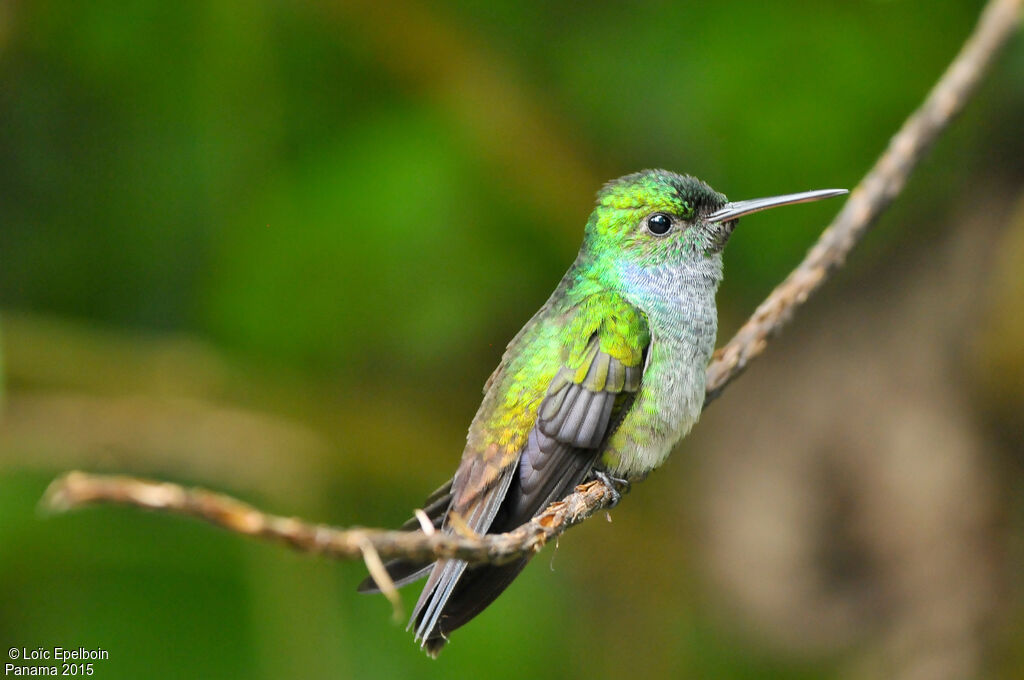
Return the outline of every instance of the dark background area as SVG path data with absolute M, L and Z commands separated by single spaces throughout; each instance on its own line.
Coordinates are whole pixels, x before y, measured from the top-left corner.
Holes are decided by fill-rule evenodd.
M 596 190 L 606 180 L 649 166 L 693 173 L 735 199 L 855 184 L 948 64 L 974 24 L 982 3 L 959 0 L 880 2 L 641 2 L 209 2 L 0 0 L 0 335 L 4 380 L 0 441 L 0 644 L 109 649 L 94 677 L 375 677 L 1018 678 L 1024 671 L 1024 501 L 1024 47 L 1017 39 L 863 246 L 749 373 L 731 387 L 669 460 L 604 520 L 598 516 L 547 549 L 505 595 L 431 663 L 392 620 L 386 600 L 354 594 L 364 568 L 295 554 L 186 520 L 113 507 L 48 518 L 36 509 L 48 481 L 67 468 L 123 472 L 222 489 L 271 511 L 339 525 L 395 526 L 455 468 L 483 384 L 507 342 L 545 299 L 573 258 Z M 729 245 L 720 304 L 721 343 L 800 258 L 839 206 L 831 201 L 747 217 Z

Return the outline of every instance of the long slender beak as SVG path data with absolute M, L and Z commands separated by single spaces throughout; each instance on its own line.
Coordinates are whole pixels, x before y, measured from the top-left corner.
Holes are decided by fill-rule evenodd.
M 749 214 L 781 206 L 815 201 L 847 194 L 849 190 L 841 189 L 826 189 L 762 198 L 731 202 L 727 204 L 707 217 L 707 221 L 714 223 L 733 220 Z

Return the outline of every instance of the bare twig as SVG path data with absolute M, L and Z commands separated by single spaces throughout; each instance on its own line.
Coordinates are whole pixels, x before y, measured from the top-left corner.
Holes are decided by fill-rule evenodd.
M 279 541 L 295 549 L 342 559 L 364 559 L 376 579 L 380 575 L 380 559 L 403 558 L 428 561 L 440 558 L 457 558 L 471 562 L 504 563 L 539 550 L 549 541 L 611 503 L 614 495 L 602 482 L 589 482 L 512 532 L 480 536 L 472 532 L 403 532 L 356 528 L 343 530 L 264 513 L 231 497 L 199 489 L 188 489 L 174 484 L 123 477 L 71 472 L 51 483 L 42 504 L 52 510 L 64 511 L 91 504 L 113 503 L 193 516 L 237 533 Z M 886 151 L 853 192 L 848 202 L 798 267 L 765 300 L 750 319 L 716 355 L 707 371 L 707 405 L 764 350 L 769 338 L 785 325 L 794 312 L 822 285 L 902 189 L 908 177 L 930 147 L 972 95 L 985 72 L 1016 29 L 1023 0 L 990 0 L 973 32 L 958 55 L 923 103 L 893 138 Z M 377 584 L 394 595 L 389 579 L 380 577 Z
M 297 550 L 342 559 L 362 559 L 370 548 L 379 559 L 404 558 L 427 561 L 439 558 L 457 558 L 472 562 L 503 563 L 540 550 L 545 544 L 611 501 L 612 493 L 604 484 L 596 481 L 581 485 L 565 500 L 554 503 L 527 523 L 508 533 L 495 535 L 467 533 L 389 531 L 363 528 L 339 529 L 324 525 L 313 525 L 300 520 L 266 513 L 229 496 L 197 488 L 186 488 L 176 484 L 114 475 L 101 475 L 75 471 L 55 479 L 44 495 L 42 505 L 47 510 L 61 512 L 92 504 L 110 503 L 191 516 L 236 533 L 282 542 Z
M 392 604 L 394 621 L 398 622 L 404 618 L 401 598 L 396 586 L 380 556 L 369 537 L 363 536 L 360 546 L 364 561 L 369 573 L 381 592 Z

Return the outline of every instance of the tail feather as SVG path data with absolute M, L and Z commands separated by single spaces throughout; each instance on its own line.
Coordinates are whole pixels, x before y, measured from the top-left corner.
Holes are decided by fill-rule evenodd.
M 385 568 L 395 587 L 400 588 L 425 578 L 433 567 L 434 562 L 414 562 L 406 560 L 393 560 L 385 564 Z M 367 576 L 357 587 L 357 592 L 365 594 L 380 593 L 380 588 L 372 576 Z
M 463 519 L 470 528 L 480 533 L 501 533 L 518 527 L 550 503 L 561 498 L 584 480 L 596 457 L 598 451 L 578 448 L 533 429 L 516 464 L 507 466 L 470 503 Z M 398 587 L 430 574 L 417 602 L 407 628 L 414 630 L 415 638 L 431 656 L 437 656 L 448 640 L 448 635 L 483 611 L 510 585 L 529 561 L 529 556 L 508 564 L 471 566 L 460 560 L 440 560 L 431 564 L 397 560 L 385 565 Z M 451 481 L 428 498 L 426 511 L 434 526 L 443 531 L 451 531 L 444 521 L 456 495 Z M 458 474 L 464 475 L 463 484 L 486 471 L 487 460 L 480 459 L 481 469 L 470 468 Z M 374 592 L 378 589 L 370 578 L 360 585 L 361 592 Z M 415 529 L 416 519 L 408 521 L 404 528 Z
M 525 557 L 515 562 L 499 566 L 484 566 L 467 569 L 446 603 L 443 614 L 438 620 L 429 636 L 423 638 L 423 646 L 432 656 L 436 656 L 448 641 L 447 634 L 465 624 L 478 615 L 496 599 L 514 580 L 529 562 L 530 557 Z
M 449 634 L 469 621 L 491 604 L 513 581 L 531 559 L 525 557 L 512 563 L 497 566 L 489 565 L 471 566 L 459 560 L 448 560 L 437 563 L 420 597 L 409 624 L 410 628 L 415 627 L 416 638 L 429 655 L 436 657 L 447 642 Z M 549 447 L 550 456 L 542 460 L 546 464 L 555 463 L 547 475 L 537 477 L 530 474 L 534 459 L 524 456 L 523 467 L 513 477 L 501 506 L 487 533 L 500 533 L 511 530 L 528 521 L 538 511 L 550 503 L 561 498 L 584 479 L 592 466 L 595 456 L 567 446 L 556 444 Z M 524 487 L 524 476 L 528 481 Z
M 402 587 L 426 577 L 433 565 L 434 561 L 422 562 L 415 562 L 403 559 L 390 560 L 385 565 L 385 569 L 396 587 Z M 443 523 L 446 512 L 451 502 L 451 489 L 453 480 L 449 480 L 431 494 L 424 503 L 423 511 L 436 529 L 440 529 Z M 358 592 L 368 594 L 377 593 L 381 590 L 371 576 L 367 576 L 357 587 Z M 419 519 L 415 516 L 406 521 L 399 530 L 412 531 L 421 528 Z
M 416 623 L 415 640 L 420 641 L 426 646 L 427 640 L 439 636 L 446 639 L 442 628 L 438 626 L 438 622 L 445 610 L 451 596 L 467 566 L 466 562 L 459 560 L 449 560 L 438 564 L 436 568 L 438 576 L 427 598 L 421 597 L 410 621 L 409 627 Z M 429 580 L 426 588 L 432 587 Z M 428 593 L 425 587 L 424 594 Z
M 431 645 L 439 650 L 443 643 L 437 644 L 436 638 L 444 638 L 444 628 L 438 624 L 445 614 L 448 602 L 468 564 L 461 560 L 441 560 L 436 563 L 415 607 L 408 627 L 415 627 L 415 639 L 422 642 L 422 646 L 427 647 L 427 640 L 435 640 Z M 504 467 L 488 484 L 485 491 L 477 494 L 462 521 L 472 530 L 481 533 L 487 533 L 500 515 L 510 488 L 518 477 L 515 464 Z M 467 477 L 472 479 L 475 472 L 486 472 L 488 461 L 481 461 L 480 469 L 469 468 Z M 444 531 L 451 531 L 450 527 L 445 527 Z

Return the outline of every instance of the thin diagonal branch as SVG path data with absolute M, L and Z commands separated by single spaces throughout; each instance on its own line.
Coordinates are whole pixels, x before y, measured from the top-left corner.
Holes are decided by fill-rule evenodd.
M 359 528 L 339 529 L 268 514 L 230 497 L 208 491 L 126 477 L 71 472 L 53 482 L 44 497 L 43 506 L 60 512 L 96 503 L 120 504 L 192 516 L 237 533 L 278 541 L 296 549 L 342 559 L 384 559 L 400 557 L 415 560 L 457 558 L 472 562 L 503 563 L 540 550 L 547 542 L 611 504 L 615 494 L 601 482 L 589 482 L 512 532 L 484 536 L 427 532 L 401 532 Z M 751 318 L 715 356 L 707 371 L 707 405 L 764 350 L 769 340 L 845 260 L 849 253 L 904 187 L 909 176 L 937 138 L 963 108 L 1019 24 L 1023 0 L 990 0 L 976 27 L 957 56 L 918 110 L 910 116 L 871 170 L 857 186 L 844 207 L 797 268 L 762 302 Z
M 911 173 L 925 156 L 940 134 L 963 108 L 1000 51 L 1019 26 L 1022 0 L 991 0 L 985 8 L 976 27 L 954 60 L 920 106 L 904 123 L 883 154 L 854 190 L 839 213 L 804 259 L 768 297 L 728 343 L 717 351 L 707 370 L 705 406 L 719 396 L 724 387 L 744 371 L 748 363 L 763 352 L 770 337 L 781 330 L 800 306 L 823 285 L 901 191 Z

